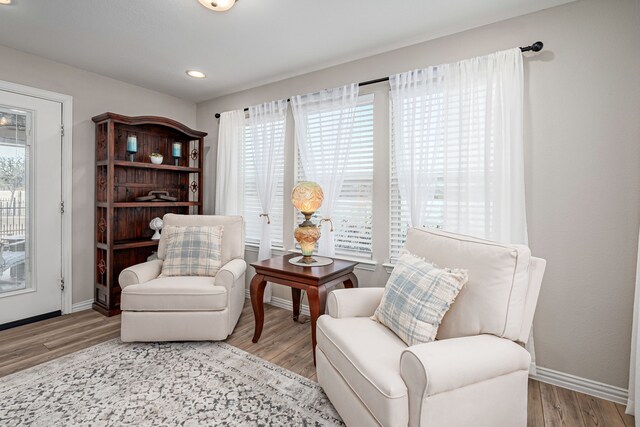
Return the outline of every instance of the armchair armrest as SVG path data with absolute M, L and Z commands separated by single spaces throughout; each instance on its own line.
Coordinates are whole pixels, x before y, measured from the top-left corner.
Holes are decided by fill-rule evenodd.
M 530 362 L 530 354 L 521 346 L 510 340 L 490 335 L 480 335 L 448 339 L 412 346 L 403 351 L 400 360 L 400 367 L 401 375 L 408 388 L 410 401 L 417 403 L 432 395 L 457 389 L 469 385 L 518 371 L 528 371 Z
M 327 301 L 327 313 L 334 318 L 361 317 L 369 317 L 373 315 L 381 300 L 384 292 L 384 288 L 358 288 L 340 289 L 330 292 Z
M 238 279 L 246 272 L 247 264 L 243 259 L 233 259 L 223 266 L 218 272 L 215 277 L 215 281 L 214 282 L 216 286 L 224 286 L 227 290 L 231 290 Z M 242 285 L 244 286 L 244 282 Z
M 120 274 L 118 279 L 121 288 L 123 289 L 128 286 L 131 285 L 144 283 L 156 278 L 160 275 L 163 261 L 158 259 L 134 265 L 123 270 Z

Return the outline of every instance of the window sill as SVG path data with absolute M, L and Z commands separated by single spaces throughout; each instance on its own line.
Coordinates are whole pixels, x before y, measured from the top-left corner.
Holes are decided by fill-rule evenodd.
M 259 245 L 258 245 L 254 243 L 245 243 L 245 251 L 255 253 L 257 254 L 259 251 Z M 280 256 L 285 254 L 285 251 L 283 247 L 271 247 L 271 251 L 272 255 L 276 256 Z
M 334 258 L 348 261 L 357 262 L 355 269 L 367 271 L 374 271 L 378 265 L 378 263 L 374 261 L 367 259 L 346 256 L 340 255 L 336 255 Z M 300 254 L 300 251 L 296 250 L 289 250 L 288 253 L 295 253 Z
M 393 270 L 395 266 L 395 264 L 388 263 L 384 263 L 383 266 L 386 272 L 390 274 Z

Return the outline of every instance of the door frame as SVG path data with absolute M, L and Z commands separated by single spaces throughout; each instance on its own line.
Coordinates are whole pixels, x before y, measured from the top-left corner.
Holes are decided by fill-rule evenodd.
M 62 161 L 61 176 L 61 192 L 64 211 L 61 216 L 62 222 L 62 234 L 61 238 L 62 248 L 61 272 L 64 283 L 64 289 L 61 296 L 62 300 L 61 310 L 64 315 L 72 312 L 72 203 L 72 141 L 73 119 L 73 100 L 72 96 L 32 87 L 11 82 L 0 80 L 0 90 L 61 103 L 62 111 L 61 136 L 62 140 L 61 157 Z

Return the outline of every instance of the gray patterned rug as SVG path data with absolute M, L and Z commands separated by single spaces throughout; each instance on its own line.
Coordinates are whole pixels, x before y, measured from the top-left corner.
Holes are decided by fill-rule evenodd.
M 148 343 L 125 344 L 116 339 L 0 379 L 0 426 L 65 426 L 76 425 L 107 426 L 206 426 L 329 426 L 344 425 L 318 384 L 280 367 L 224 343 Z

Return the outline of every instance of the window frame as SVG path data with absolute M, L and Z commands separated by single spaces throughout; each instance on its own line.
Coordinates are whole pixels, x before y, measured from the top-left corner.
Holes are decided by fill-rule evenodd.
M 375 232 L 374 234 L 374 215 L 375 209 L 374 198 L 375 188 L 374 184 L 375 170 L 375 158 L 376 152 L 375 141 L 376 119 L 375 93 L 359 94 L 357 107 L 360 107 L 364 105 L 369 106 L 371 111 L 370 131 L 370 147 L 371 157 L 370 161 L 371 169 L 371 176 L 369 181 L 370 193 L 369 204 L 370 202 L 370 241 L 367 252 L 363 252 L 342 250 L 337 244 L 338 240 L 337 233 L 334 237 L 336 242 L 336 249 L 335 254 L 336 258 L 347 259 L 359 261 L 373 265 Z M 301 173 L 302 166 L 300 156 L 297 139 L 294 144 L 294 185 L 302 180 Z M 303 220 L 303 216 L 294 208 L 294 228 Z M 317 214 L 314 214 L 313 219 L 319 226 L 320 224 Z M 294 248 L 299 251 L 299 244 L 294 241 Z M 346 177 L 341 190 L 340 198 L 345 187 Z M 322 228 L 329 227 L 329 224 L 323 223 Z M 334 230 L 335 226 L 336 221 L 334 221 Z M 335 217 L 335 208 L 333 217 Z
M 284 250 L 284 205 L 285 201 L 284 192 L 284 186 L 285 176 L 284 172 L 286 161 L 286 125 L 287 121 L 284 117 L 282 120 L 283 147 L 282 154 L 282 168 L 280 168 L 279 179 L 273 199 L 269 218 L 271 222 L 271 248 L 280 251 Z M 241 164 L 243 181 L 243 193 L 242 214 L 245 224 L 245 246 L 258 248 L 260 245 L 259 231 L 256 237 L 249 235 L 249 230 L 254 228 L 254 224 L 250 225 L 247 220 L 248 216 L 246 211 L 247 203 L 247 169 L 248 161 L 247 144 L 250 134 L 250 127 L 249 123 L 245 122 Z M 260 204 L 257 194 L 257 188 L 252 196 L 256 197 L 258 204 Z M 259 229 L 262 217 L 256 221 Z
M 393 111 L 393 104 L 391 90 L 389 90 L 389 137 L 388 141 L 389 165 L 389 239 L 389 260 L 385 267 L 394 266 L 406 241 L 406 233 L 409 228 L 410 218 L 406 217 L 406 202 L 403 202 L 399 187 L 398 179 L 395 164 L 395 147 Z M 427 224 L 420 225 L 423 227 L 428 227 L 438 229 L 442 229 L 444 224 L 444 216 L 439 223 Z M 433 198 L 444 200 L 444 195 L 437 191 Z M 439 178 L 443 183 L 445 178 L 444 173 Z M 398 214 L 394 215 L 394 211 L 400 210 Z M 398 204 L 393 203 L 397 198 Z

